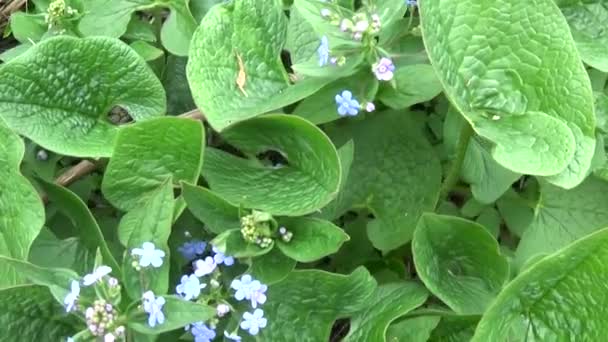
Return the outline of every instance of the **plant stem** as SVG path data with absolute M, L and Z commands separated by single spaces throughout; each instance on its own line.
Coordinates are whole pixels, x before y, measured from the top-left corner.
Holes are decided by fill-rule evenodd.
M 445 178 L 441 187 L 440 198 L 442 200 L 446 198 L 451 190 L 457 183 L 459 179 L 461 170 L 469 143 L 470 139 L 473 134 L 473 130 L 469 123 L 465 122 L 461 130 L 459 137 L 455 158 L 452 163 Z

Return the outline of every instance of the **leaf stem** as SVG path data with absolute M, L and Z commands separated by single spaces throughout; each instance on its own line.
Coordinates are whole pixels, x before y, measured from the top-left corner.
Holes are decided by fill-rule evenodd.
M 458 143 L 456 149 L 456 154 L 451 166 L 450 167 L 441 187 L 440 198 L 442 200 L 446 198 L 451 190 L 457 183 L 459 179 L 461 170 L 466 154 L 467 149 L 471 138 L 473 134 L 473 130 L 469 123 L 465 122 L 461 130 L 459 137 Z

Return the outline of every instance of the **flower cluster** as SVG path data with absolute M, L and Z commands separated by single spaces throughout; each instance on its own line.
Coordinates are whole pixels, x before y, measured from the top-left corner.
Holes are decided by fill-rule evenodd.
M 47 13 L 45 15 L 45 20 L 48 25 L 49 29 L 56 26 L 59 26 L 60 22 L 65 18 L 69 18 L 78 14 L 77 10 L 71 7 L 66 5 L 65 0 L 55 0 L 50 3 L 48 7 Z
M 239 301 L 249 300 L 254 311 L 251 313 L 246 311 L 243 315 L 243 319 L 240 324 L 241 329 L 246 330 L 252 335 L 257 335 L 261 328 L 265 328 L 267 324 L 267 319 L 263 317 L 264 313 L 263 310 L 256 307 L 265 303 L 267 299 L 266 295 L 267 285 L 262 284 L 260 281 L 254 279 L 251 275 L 245 274 L 239 279 L 232 280 L 230 287 L 235 290 L 234 298 Z
M 339 94 L 335 96 L 335 100 L 338 107 L 337 111 L 340 116 L 356 116 L 359 112 L 359 110 L 364 109 L 368 112 L 371 112 L 375 110 L 375 105 L 371 102 L 367 102 L 363 107 L 354 97 L 352 92 L 348 90 L 344 90 Z
M 273 230 L 275 229 L 276 223 L 270 214 L 255 210 L 249 215 L 243 216 L 241 219 L 241 233 L 245 241 L 258 245 L 261 248 L 267 248 L 273 243 L 272 234 Z

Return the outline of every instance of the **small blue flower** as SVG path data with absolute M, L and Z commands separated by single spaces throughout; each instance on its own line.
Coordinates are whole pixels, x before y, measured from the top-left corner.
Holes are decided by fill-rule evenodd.
M 319 59 L 319 66 L 324 66 L 328 64 L 329 58 L 329 46 L 328 39 L 325 35 L 321 38 L 321 42 L 320 45 L 317 50 L 318 55 Z
M 210 274 L 214 271 L 217 266 L 216 263 L 212 257 L 208 256 L 203 260 L 201 259 L 195 261 L 194 264 L 195 271 L 194 273 L 197 277 L 201 277 Z
M 191 328 L 191 332 L 194 337 L 195 342 L 209 342 L 216 337 L 216 331 L 208 327 L 202 322 L 196 322 L 192 324 Z
M 143 267 L 147 267 L 151 265 L 156 268 L 161 267 L 165 256 L 165 251 L 158 249 L 156 249 L 155 245 L 151 242 L 144 242 L 141 248 L 136 248 L 132 249 L 131 254 L 133 256 L 139 256 L 139 265 Z
M 338 106 L 338 111 L 339 115 L 343 116 L 348 115 L 353 116 L 357 115 L 360 108 L 359 102 L 353 97 L 351 91 L 345 90 L 340 94 L 336 95 L 335 100 Z
M 163 324 L 165 320 L 165 316 L 162 310 L 166 300 L 162 297 L 156 297 L 152 291 L 148 291 L 143 294 L 142 298 L 143 306 L 144 311 L 149 314 L 148 320 L 148 324 L 150 327 L 154 327 L 158 324 Z
M 219 265 L 223 263 L 224 265 L 228 266 L 232 266 L 234 263 L 234 259 L 232 256 L 228 256 L 224 255 L 221 251 L 214 246 L 213 245 L 212 249 L 215 254 L 214 254 L 213 258 L 216 264 Z
M 194 240 L 190 242 L 186 242 L 177 249 L 182 255 L 186 259 L 190 261 L 203 254 L 207 245 L 206 242 L 198 240 Z
M 74 339 L 72 337 L 68 337 L 66 341 L 67 342 L 74 342 Z
M 267 323 L 267 319 L 263 317 L 264 313 L 262 309 L 256 309 L 253 313 L 245 312 L 243 315 L 243 320 L 240 324 L 241 329 L 248 331 L 250 335 L 257 335 L 260 329 L 266 327 Z
M 71 283 L 71 289 L 70 293 L 67 294 L 64 300 L 64 304 L 65 306 L 66 312 L 71 312 L 76 304 L 80 294 L 80 285 L 78 281 L 73 280 Z
M 417 0 L 406 0 L 405 3 L 408 6 L 417 6 Z
M 377 79 L 383 81 L 389 81 L 393 78 L 394 74 L 395 67 L 392 60 L 383 56 L 379 61 L 372 66 L 372 70 L 376 76 Z
M 112 270 L 110 266 L 101 265 L 94 270 L 93 273 L 85 275 L 83 278 L 83 285 L 85 286 L 89 286 L 95 283 L 100 280 L 105 276 L 111 273 Z
M 241 341 L 241 337 L 236 334 L 236 332 L 230 333 L 229 333 L 226 331 L 224 331 L 224 336 L 228 339 L 234 341 Z
M 184 300 L 189 300 L 196 299 L 200 294 L 202 289 L 206 287 L 206 284 L 201 284 L 197 276 L 195 275 L 184 275 L 181 279 L 181 284 L 177 285 L 176 292 L 182 296 Z
M 240 280 L 238 279 L 234 279 L 231 284 L 232 289 L 236 290 L 235 297 L 238 301 L 245 300 L 243 299 L 250 300 L 253 308 L 256 308 L 258 304 L 264 304 L 267 298 L 265 294 L 268 286 L 263 284 L 259 281 L 254 279 L 248 274 L 242 276 Z

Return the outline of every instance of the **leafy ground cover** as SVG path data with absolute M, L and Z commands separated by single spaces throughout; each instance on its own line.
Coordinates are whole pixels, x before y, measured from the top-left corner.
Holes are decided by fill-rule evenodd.
M 336 341 L 355 342 L 414 341 L 603 341 L 607 333 L 608 251 L 608 164 L 603 134 L 608 132 L 608 7 L 601 1 L 545 0 L 229 0 L 13 0 L 1 5 L 0 80 L 0 334 L 2 341 Z

